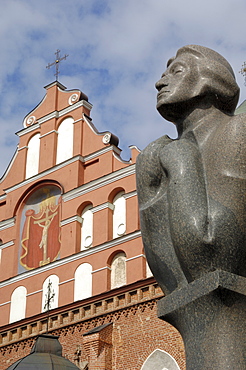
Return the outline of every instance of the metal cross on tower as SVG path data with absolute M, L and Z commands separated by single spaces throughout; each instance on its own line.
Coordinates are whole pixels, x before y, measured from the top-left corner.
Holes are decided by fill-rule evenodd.
M 58 74 L 60 73 L 59 70 L 59 63 L 63 60 L 65 59 L 70 55 L 66 54 L 62 57 L 60 57 L 60 51 L 58 48 L 56 52 L 55 51 L 56 59 L 53 63 L 49 63 L 46 67 L 48 69 L 49 69 L 53 66 L 55 65 L 56 67 L 56 73 L 54 75 L 56 78 L 56 82 L 58 79 Z
M 244 64 L 242 66 L 241 70 L 238 72 L 240 73 L 244 76 L 245 82 L 244 83 L 246 87 L 246 62 L 244 62 Z
M 54 299 L 55 293 L 53 288 L 52 290 L 52 282 L 49 280 L 47 288 L 47 293 L 45 295 L 45 301 L 44 310 L 47 311 L 47 327 L 46 332 L 48 333 L 49 316 L 49 312 L 51 307 L 51 302 L 55 300 Z

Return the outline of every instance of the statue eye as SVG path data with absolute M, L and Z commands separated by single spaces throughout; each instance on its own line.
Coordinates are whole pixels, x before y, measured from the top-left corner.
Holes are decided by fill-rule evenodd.
M 181 73 L 183 71 L 182 67 L 178 67 L 180 68 L 175 68 L 174 73 L 174 74 Z
M 183 72 L 183 68 L 184 70 L 183 66 L 179 65 L 177 65 L 173 67 L 171 71 L 172 74 L 177 74 Z

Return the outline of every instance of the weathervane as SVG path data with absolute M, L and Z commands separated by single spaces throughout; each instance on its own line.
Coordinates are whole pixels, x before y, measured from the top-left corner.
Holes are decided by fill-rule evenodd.
M 51 307 L 51 302 L 55 300 L 54 299 L 55 294 L 54 289 L 52 291 L 52 282 L 49 280 L 47 288 L 47 293 L 45 295 L 45 301 L 44 310 L 47 311 L 47 327 L 46 332 L 48 333 L 49 316 L 49 312 Z
M 241 73 L 243 75 L 245 80 L 244 84 L 246 87 L 246 62 L 244 62 L 244 64 L 242 66 L 241 70 L 238 72 Z
M 66 54 L 62 57 L 60 57 L 60 51 L 58 48 L 57 50 L 54 54 L 56 55 L 56 59 L 53 63 L 49 63 L 46 67 L 48 69 L 49 69 L 53 66 L 55 65 L 56 67 L 56 73 L 54 75 L 56 78 L 56 82 L 58 79 L 58 74 L 60 73 L 59 70 L 59 63 L 63 60 L 65 59 L 70 55 Z

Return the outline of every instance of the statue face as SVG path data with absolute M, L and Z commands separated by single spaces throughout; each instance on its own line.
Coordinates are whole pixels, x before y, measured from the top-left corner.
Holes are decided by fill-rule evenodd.
M 201 90 L 202 79 L 199 74 L 198 65 L 199 62 L 195 56 L 188 54 L 184 54 L 175 58 L 170 64 L 167 69 L 163 74 L 160 80 L 156 83 L 156 87 L 158 91 L 157 98 L 157 108 L 161 115 L 165 116 L 165 107 L 171 104 L 176 104 L 188 101 L 199 94 Z

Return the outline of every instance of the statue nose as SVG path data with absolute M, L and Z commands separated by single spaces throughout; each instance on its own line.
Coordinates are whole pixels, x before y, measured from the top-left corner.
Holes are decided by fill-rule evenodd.
M 168 86 L 168 85 L 167 81 L 164 80 L 164 76 L 157 82 L 156 82 L 155 86 L 158 91 L 160 91 L 163 87 Z

